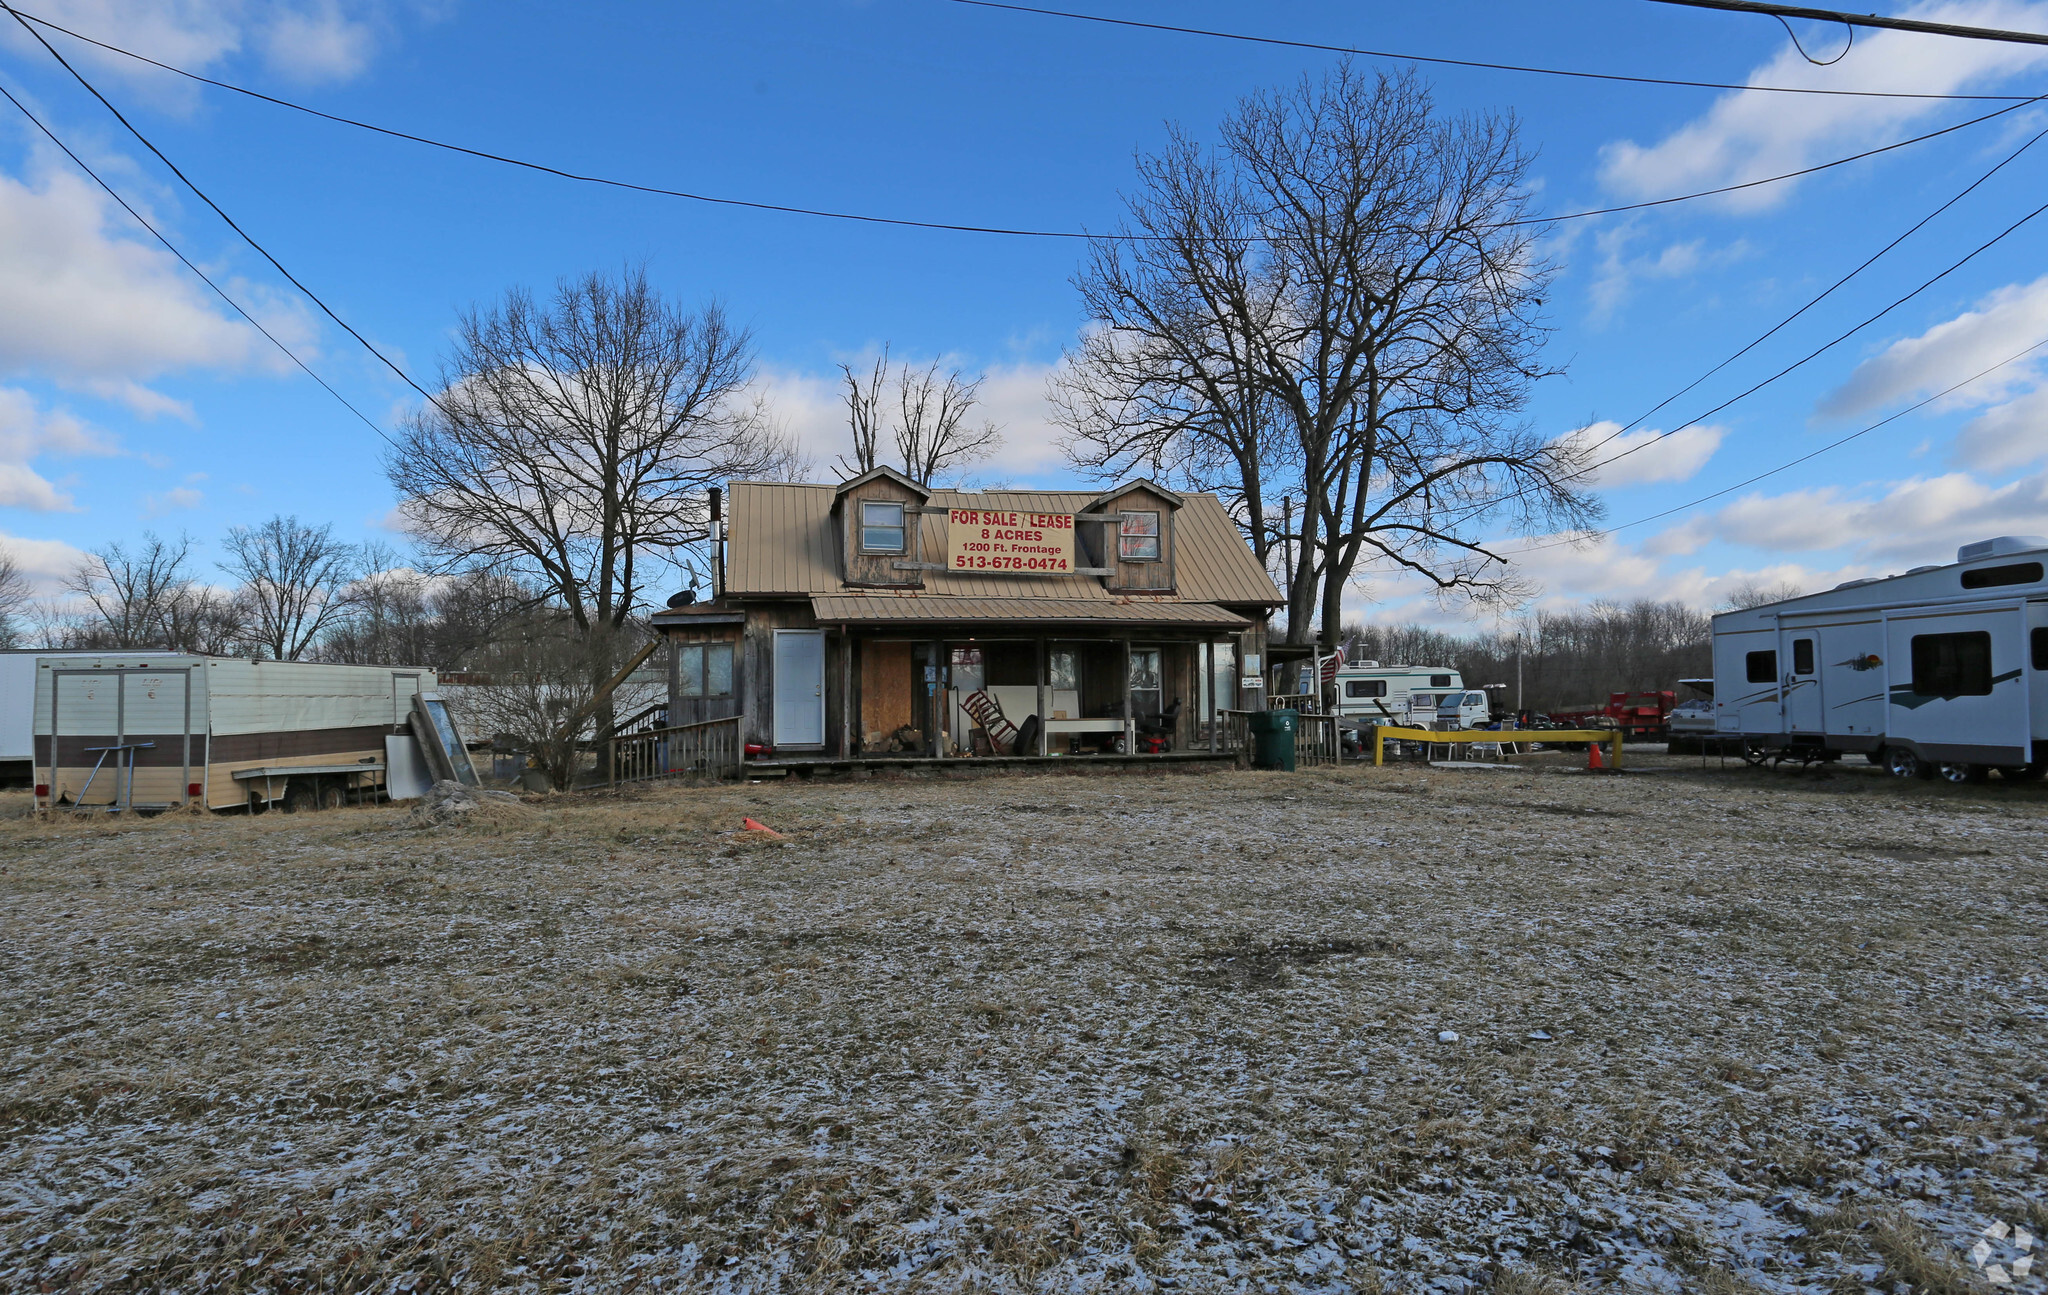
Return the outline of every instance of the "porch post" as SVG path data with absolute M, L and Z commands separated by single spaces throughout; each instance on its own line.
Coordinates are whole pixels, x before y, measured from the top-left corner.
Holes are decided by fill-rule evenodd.
M 853 756 L 854 660 L 854 639 L 850 625 L 841 630 L 842 670 L 840 705 L 841 714 L 840 757 L 849 761 Z
M 1205 640 L 1202 646 L 1200 665 L 1205 674 L 1197 695 L 1208 697 L 1208 717 L 1209 750 L 1213 755 L 1219 751 L 1219 733 L 1221 708 L 1221 699 L 1216 690 L 1216 672 L 1214 668 L 1215 646 L 1214 640 Z
M 1036 712 L 1040 725 L 1037 736 L 1037 746 L 1036 755 L 1043 757 L 1048 754 L 1048 738 L 1046 726 L 1049 717 L 1048 704 L 1048 681 L 1049 659 L 1047 641 L 1042 637 L 1036 640 L 1037 671 L 1036 676 L 1037 687 Z
M 1126 754 L 1136 755 L 1136 742 L 1133 693 L 1131 681 L 1132 647 L 1131 640 L 1126 637 L 1121 640 L 1123 669 L 1122 674 L 1124 749 Z
M 947 696 L 948 662 L 943 641 L 936 641 L 932 643 L 933 682 L 929 683 L 933 729 L 931 736 L 932 756 L 937 759 L 945 759 L 944 743 L 949 707 Z

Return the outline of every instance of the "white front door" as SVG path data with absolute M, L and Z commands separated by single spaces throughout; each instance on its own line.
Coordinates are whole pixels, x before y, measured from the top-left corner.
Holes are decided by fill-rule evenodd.
M 823 631 L 777 630 L 774 636 L 773 671 L 773 740 L 776 746 L 823 745 L 825 732 L 824 678 L 825 658 Z
M 1820 670 L 1820 630 L 1816 627 L 1781 627 L 1779 661 L 1787 733 L 1818 734 L 1824 732 L 1825 716 L 1822 676 Z

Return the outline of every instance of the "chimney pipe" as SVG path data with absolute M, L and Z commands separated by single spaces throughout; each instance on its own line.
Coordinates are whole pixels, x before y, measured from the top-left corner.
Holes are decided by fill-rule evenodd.
M 709 500 L 709 512 L 710 520 L 715 523 L 722 520 L 722 490 L 717 487 L 711 487 L 708 492 Z

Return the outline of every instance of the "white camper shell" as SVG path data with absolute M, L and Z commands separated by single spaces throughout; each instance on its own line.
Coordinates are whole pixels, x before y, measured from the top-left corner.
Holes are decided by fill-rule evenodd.
M 153 653 L 37 657 L 34 684 L 34 771 L 38 809 L 71 805 L 165 808 L 197 803 L 213 809 L 255 806 L 281 800 L 304 807 L 327 806 L 385 790 L 388 736 L 405 733 L 417 694 L 433 692 L 438 679 L 429 668 L 366 666 Z
M 1900 774 L 1975 779 L 1994 767 L 2011 776 L 2039 776 L 2048 757 L 2048 580 L 2048 537 L 2008 536 L 1962 547 L 1955 564 L 1917 568 L 1902 575 L 1847 583 L 1825 592 L 1713 617 L 1715 723 L 1718 734 L 1739 736 L 1751 755 L 1778 753 L 1806 759 L 1831 759 L 1858 752 Z
M 1449 694 L 1460 697 L 1452 708 L 1463 708 L 1465 688 L 1459 671 L 1446 667 L 1384 665 L 1372 660 L 1342 666 L 1334 673 L 1335 712 L 1340 718 L 1368 723 L 1404 725 L 1414 722 L 1429 723 L 1435 716 L 1441 698 Z M 1482 710 L 1479 719 L 1485 721 L 1485 695 L 1477 693 Z

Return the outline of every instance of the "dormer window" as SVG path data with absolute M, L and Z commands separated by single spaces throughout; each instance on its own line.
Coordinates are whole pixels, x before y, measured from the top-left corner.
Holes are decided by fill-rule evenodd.
M 1160 514 L 1155 511 L 1124 511 L 1119 524 L 1119 558 L 1123 561 L 1159 561 L 1161 556 L 1160 537 Z
M 906 549 L 905 505 L 900 502 L 882 502 L 869 501 L 861 503 L 861 550 L 865 553 L 904 553 Z

